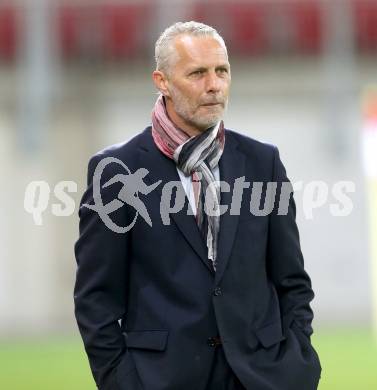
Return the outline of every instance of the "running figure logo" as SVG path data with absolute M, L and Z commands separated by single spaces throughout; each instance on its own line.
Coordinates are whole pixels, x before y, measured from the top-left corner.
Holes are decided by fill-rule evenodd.
M 153 191 L 161 182 L 160 180 L 149 186 L 145 184 L 143 179 L 149 172 L 144 168 L 140 168 L 132 174 L 129 168 L 120 160 L 113 157 L 108 157 L 101 160 L 96 167 L 93 177 L 93 194 L 94 204 L 83 204 L 83 207 L 96 211 L 102 220 L 108 228 L 117 233 L 124 233 L 130 230 L 135 224 L 139 214 L 149 226 L 152 226 L 152 222 L 145 205 L 138 196 L 138 193 L 146 195 Z M 117 198 L 104 205 L 101 194 L 101 187 L 100 183 L 102 174 L 106 166 L 112 163 L 116 163 L 122 166 L 128 174 L 117 174 L 103 185 L 102 188 L 108 187 L 115 183 L 119 182 L 123 184 Z M 113 222 L 109 215 L 113 212 L 122 207 L 125 203 L 135 209 L 136 213 L 130 225 L 122 227 Z

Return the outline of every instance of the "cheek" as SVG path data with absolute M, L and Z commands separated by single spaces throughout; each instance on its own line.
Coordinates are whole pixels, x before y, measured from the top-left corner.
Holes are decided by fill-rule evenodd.
M 224 79 L 222 85 L 223 85 L 223 89 L 224 93 L 228 93 L 230 86 L 230 79 Z
M 196 84 L 188 83 L 184 83 L 180 85 L 178 89 L 180 95 L 186 98 L 186 100 L 190 101 L 195 100 L 196 96 L 198 93 L 198 86 L 194 85 Z
M 189 88 L 190 94 L 194 99 L 199 99 L 200 97 L 203 93 L 205 89 L 204 87 L 204 83 L 200 81 L 195 82 L 197 83 L 192 83 Z
M 189 101 L 191 106 L 195 108 L 199 106 L 202 101 L 202 99 L 203 91 L 199 85 L 196 85 L 188 90 L 187 93 L 188 101 Z
M 193 113 L 199 109 L 202 102 L 204 93 L 205 93 L 204 82 L 200 80 L 193 82 L 182 83 L 179 87 L 179 93 L 182 98 L 184 98 L 184 102 L 187 106 L 186 108 L 190 110 Z

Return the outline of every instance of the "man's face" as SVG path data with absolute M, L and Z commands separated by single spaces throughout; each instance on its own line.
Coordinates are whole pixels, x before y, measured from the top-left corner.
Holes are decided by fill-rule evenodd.
M 216 124 L 222 117 L 227 105 L 229 91 L 231 79 L 229 62 L 224 48 L 219 41 L 211 37 L 198 37 L 187 35 L 180 35 L 175 40 L 176 60 L 171 63 L 167 86 L 170 95 L 166 98 L 168 114 L 179 127 L 189 129 L 194 133 L 198 133 Z

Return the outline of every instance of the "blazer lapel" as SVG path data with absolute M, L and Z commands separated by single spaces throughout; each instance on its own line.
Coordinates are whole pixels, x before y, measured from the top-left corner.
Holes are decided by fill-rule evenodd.
M 237 149 L 237 143 L 233 137 L 232 138 L 228 132 L 225 139 L 225 146 L 223 154 L 219 162 L 220 180 L 229 184 L 230 188 L 230 192 L 221 192 L 221 206 L 227 206 L 226 212 L 220 216 L 220 228 L 218 241 L 217 260 L 217 266 L 215 278 L 215 283 L 218 284 L 222 277 L 229 259 L 238 224 L 239 215 L 231 215 L 230 211 L 235 179 L 240 177 L 245 176 L 245 155 Z
M 218 243 L 218 248 L 217 269 L 215 275 L 215 280 L 217 284 L 223 275 L 230 256 L 237 228 L 239 216 L 230 214 L 230 210 L 235 179 L 240 177 L 245 176 L 245 155 L 237 149 L 237 141 L 226 132 L 224 150 L 219 162 L 220 180 L 227 182 L 230 186 L 230 192 L 221 192 L 221 205 L 227 206 L 227 210 L 220 218 L 220 227 Z M 161 179 L 161 184 L 155 189 L 151 195 L 158 197 L 158 203 L 162 198 L 162 189 L 167 182 L 176 181 L 179 189 L 185 193 L 177 171 L 175 163 L 160 152 L 155 145 L 151 134 L 150 127 L 145 133 L 145 141 L 140 148 L 140 167 L 145 167 L 149 172 L 145 179 L 150 185 Z M 187 206 L 189 203 L 187 196 L 185 196 L 185 206 L 179 212 L 170 214 L 170 216 L 187 241 L 200 258 L 210 272 L 214 273 L 209 263 L 207 247 L 198 227 L 194 215 L 187 215 Z
M 155 145 L 150 130 L 146 132 L 146 141 L 140 148 L 140 167 L 145 167 L 149 172 L 145 179 L 150 184 L 157 182 L 158 180 L 162 180 L 161 184 L 151 193 L 151 196 L 157 196 L 159 205 L 162 198 L 162 190 L 164 185 L 172 181 L 176 181 L 180 191 L 185 192 L 183 187 L 174 162 L 159 151 Z M 187 215 L 187 207 L 189 207 L 189 200 L 185 194 L 185 205 L 179 212 L 171 213 L 170 216 L 187 241 L 203 262 L 208 270 L 213 273 L 208 261 L 207 248 L 197 224 L 194 215 Z M 165 205 L 169 207 L 166 201 Z

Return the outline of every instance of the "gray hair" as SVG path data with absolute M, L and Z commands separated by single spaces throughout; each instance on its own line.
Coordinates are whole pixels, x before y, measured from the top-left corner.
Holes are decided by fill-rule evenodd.
M 223 47 L 227 56 L 227 49 L 224 40 L 217 31 L 217 30 L 212 27 L 205 24 L 193 21 L 187 22 L 178 22 L 165 29 L 156 42 L 155 47 L 156 70 L 162 71 L 168 75 L 172 64 L 172 58 L 176 59 L 176 54 L 174 51 L 173 41 L 178 35 L 185 34 L 196 36 L 201 36 L 212 37 L 218 40 Z

